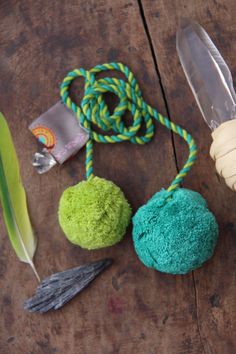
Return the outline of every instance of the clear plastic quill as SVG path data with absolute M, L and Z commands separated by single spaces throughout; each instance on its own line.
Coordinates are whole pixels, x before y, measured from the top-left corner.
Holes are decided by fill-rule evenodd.
M 185 20 L 182 23 L 177 32 L 177 51 L 185 74 L 201 112 L 205 120 L 212 131 L 213 142 L 211 146 L 210 153 L 211 157 L 215 160 L 216 169 L 219 175 L 223 177 L 226 183 L 232 190 L 236 191 L 236 96 L 231 73 L 220 53 L 204 29 L 198 23 Z
M 209 126 L 213 131 L 221 124 L 226 121 L 236 118 L 236 96 L 231 73 L 220 53 L 204 29 L 199 24 L 185 20 L 179 28 L 177 32 L 177 51 L 185 74 L 203 116 Z

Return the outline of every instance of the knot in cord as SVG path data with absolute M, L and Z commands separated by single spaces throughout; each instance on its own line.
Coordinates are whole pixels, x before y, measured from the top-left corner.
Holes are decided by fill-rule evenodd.
M 153 119 L 155 119 L 160 123 L 180 136 L 188 143 L 189 149 L 189 156 L 183 168 L 175 178 L 167 190 L 171 191 L 179 187 L 183 179 L 190 169 L 196 158 L 197 149 L 194 140 L 188 132 L 172 122 L 168 118 L 164 117 L 153 108 L 146 103 L 142 97 L 141 91 L 137 82 L 133 74 L 128 67 L 120 63 L 114 62 L 95 66 L 90 70 L 76 69 L 68 73 L 61 85 L 61 98 L 64 104 L 75 113 L 82 127 L 89 131 L 90 137 L 86 145 L 86 179 L 93 178 L 93 140 L 100 143 L 117 143 L 128 140 L 135 144 L 144 144 L 149 142 L 152 138 L 154 134 L 154 126 Z M 69 95 L 69 89 L 71 84 L 74 79 L 81 76 L 85 78 L 84 95 L 79 107 L 72 101 Z M 115 70 L 125 74 L 127 81 L 113 77 L 114 78 L 107 77 L 96 80 L 95 75 L 100 72 L 108 70 Z M 120 99 L 112 114 L 110 111 L 104 99 L 103 94 L 107 92 L 113 93 Z M 127 127 L 124 123 L 123 116 L 127 110 L 130 112 L 133 119 L 131 125 Z M 104 134 L 96 132 L 93 127 L 99 128 Z M 145 126 L 145 130 L 141 132 L 142 126 Z M 108 135 L 108 131 L 113 133 Z

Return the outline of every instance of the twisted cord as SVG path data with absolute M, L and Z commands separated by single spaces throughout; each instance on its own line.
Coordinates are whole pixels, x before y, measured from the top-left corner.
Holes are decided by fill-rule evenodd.
M 89 131 L 90 137 L 86 145 L 86 175 L 87 179 L 93 178 L 93 140 L 100 143 L 118 143 L 124 141 L 129 141 L 135 144 L 144 144 L 149 142 L 152 138 L 154 134 L 154 127 L 153 118 L 170 130 L 179 135 L 187 142 L 189 149 L 189 157 L 181 170 L 174 179 L 168 189 L 168 191 L 172 191 L 179 187 L 184 178 L 189 171 L 196 160 L 197 148 L 194 140 L 188 132 L 159 113 L 144 101 L 138 84 L 133 74 L 128 67 L 120 63 L 113 62 L 95 66 L 90 70 L 76 69 L 68 73 L 62 82 L 60 92 L 63 103 L 75 113 L 82 127 Z M 74 79 L 81 76 L 85 78 L 84 96 L 79 107 L 72 101 L 69 95 L 69 89 L 71 84 Z M 103 78 L 96 80 L 95 75 L 101 71 L 115 70 L 125 74 L 127 81 L 116 78 Z M 107 92 L 111 92 L 118 96 L 119 102 L 112 115 L 102 95 Z M 126 111 L 130 111 L 133 118 L 133 122 L 130 126 L 126 127 L 122 118 Z M 96 132 L 93 128 L 95 126 L 104 132 L 104 134 Z M 141 127 L 144 123 L 145 129 L 144 133 L 140 133 Z M 112 136 L 105 133 L 109 131 L 113 131 Z

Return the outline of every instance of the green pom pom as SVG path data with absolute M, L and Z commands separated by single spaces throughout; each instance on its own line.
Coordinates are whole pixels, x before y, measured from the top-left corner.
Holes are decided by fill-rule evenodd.
M 61 227 L 69 240 L 73 243 L 87 249 L 96 249 L 111 246 L 120 241 L 123 237 L 129 224 L 131 216 L 131 209 L 123 193 L 120 188 L 110 181 L 98 177 L 94 177 L 87 181 L 83 181 L 76 185 L 65 190 L 60 200 L 59 209 L 59 222 Z
M 193 270 L 199 267 L 213 255 L 218 237 L 218 226 L 214 216 L 208 209 L 206 201 L 199 193 L 190 190 L 179 188 L 170 196 L 169 192 L 163 190 L 157 193 L 149 200 L 147 204 L 141 207 L 133 218 L 133 237 L 135 249 L 141 261 L 147 266 L 163 272 L 174 274 L 184 274 Z

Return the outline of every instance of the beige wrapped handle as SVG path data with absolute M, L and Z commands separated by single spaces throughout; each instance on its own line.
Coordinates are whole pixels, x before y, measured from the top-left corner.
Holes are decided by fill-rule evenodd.
M 230 188 L 234 191 L 236 191 L 236 119 L 234 119 L 221 124 L 212 134 L 213 142 L 210 149 L 210 153 L 211 157 L 215 160 L 215 164 L 218 174 L 224 178 L 227 185 Z

